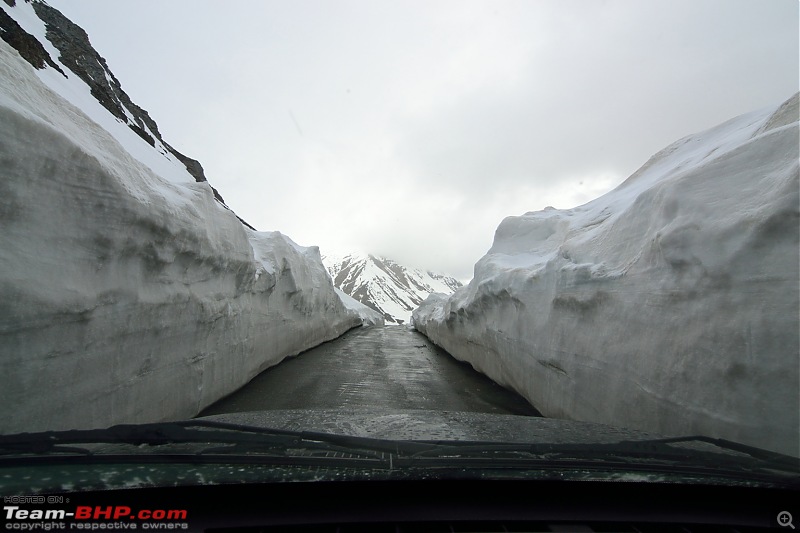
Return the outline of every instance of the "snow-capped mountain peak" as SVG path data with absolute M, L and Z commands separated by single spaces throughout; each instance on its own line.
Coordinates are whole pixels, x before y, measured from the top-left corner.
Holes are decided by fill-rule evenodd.
M 430 294 L 435 292 L 449 294 L 453 292 L 463 284 L 451 276 L 404 266 L 390 259 L 370 254 L 349 254 L 344 256 L 323 255 L 323 262 L 326 266 L 336 287 L 357 300 L 381 313 L 384 317 L 387 323 L 402 324 L 408 320 L 412 311 Z

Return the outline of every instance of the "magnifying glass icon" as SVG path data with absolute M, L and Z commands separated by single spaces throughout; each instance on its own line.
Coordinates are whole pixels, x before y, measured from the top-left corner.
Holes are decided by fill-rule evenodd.
M 792 514 L 787 511 L 781 511 L 777 516 L 777 521 L 781 527 L 790 527 L 793 531 L 795 528 L 792 522 L 793 519 Z

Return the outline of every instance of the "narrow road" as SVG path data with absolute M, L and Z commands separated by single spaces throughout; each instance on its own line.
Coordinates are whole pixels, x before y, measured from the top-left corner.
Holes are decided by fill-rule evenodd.
M 418 333 L 399 326 L 356 328 L 336 339 L 301 354 L 263 372 L 237 391 L 204 410 L 199 416 L 249 411 L 288 409 L 310 409 L 366 407 L 392 409 L 422 409 L 440 411 L 459 411 L 540 416 L 538 412 L 519 395 L 498 385 L 465 363 L 459 362 Z

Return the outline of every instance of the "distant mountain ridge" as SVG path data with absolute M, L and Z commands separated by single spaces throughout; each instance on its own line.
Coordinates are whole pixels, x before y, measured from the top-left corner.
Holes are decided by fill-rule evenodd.
M 358 301 L 382 314 L 387 323 L 402 324 L 408 321 L 413 310 L 433 292 L 449 294 L 462 286 L 461 282 L 450 276 L 404 266 L 390 259 L 369 254 L 351 254 L 343 256 L 329 255 L 322 255 L 323 262 L 330 274 L 335 286 Z

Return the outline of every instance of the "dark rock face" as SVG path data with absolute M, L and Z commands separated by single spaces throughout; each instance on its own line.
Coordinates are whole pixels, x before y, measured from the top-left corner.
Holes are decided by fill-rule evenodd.
M 60 52 L 59 60 L 85 82 L 90 87 L 92 95 L 119 120 L 125 123 L 152 147 L 156 140 L 186 166 L 188 172 L 199 182 L 207 181 L 202 167 L 199 162 L 180 153 L 163 140 L 156 124 L 145 110 L 133 103 L 107 65 L 105 59 L 94 50 L 85 31 L 54 8 L 42 2 L 34 1 L 33 6 L 38 16 L 46 25 L 46 37 Z
M 32 5 L 37 15 L 46 24 L 46 37 L 60 52 L 59 60 L 89 86 L 93 96 L 120 121 L 126 124 L 151 146 L 156 146 L 156 141 L 186 166 L 188 172 L 199 182 L 207 181 L 201 163 L 182 154 L 163 140 L 155 122 L 146 111 L 133 103 L 107 65 L 105 60 L 93 48 L 85 31 L 68 19 L 58 10 L 41 1 L 33 0 Z M 26 32 L 4 11 L 0 10 L 0 37 L 13 47 L 36 69 L 41 69 L 48 65 L 65 75 L 36 38 Z M 15 0 L 3 0 L 11 9 L 16 5 Z M 221 196 L 215 192 L 216 198 L 222 202 Z
M 164 141 L 155 122 L 146 111 L 134 103 L 122 88 L 120 83 L 108 67 L 106 61 L 93 47 L 86 32 L 56 9 L 39 0 L 24 0 L 32 5 L 38 17 L 46 24 L 46 37 L 59 52 L 59 61 L 89 86 L 92 95 L 121 122 L 126 124 L 140 137 L 156 149 L 163 149 L 184 164 L 188 172 L 198 183 L 207 181 L 202 165 L 196 160 L 186 156 Z M 37 39 L 23 30 L 4 10 L 0 8 L 0 37 L 17 50 L 24 59 L 38 70 L 49 66 L 67 76 Z M 212 186 L 215 199 L 227 207 L 221 194 Z M 3 0 L 11 9 L 16 6 L 16 0 Z M 246 227 L 255 228 L 237 216 Z
M 14 20 L 4 11 L 0 9 L 0 37 L 6 42 L 17 50 L 23 58 L 31 64 L 35 69 L 43 69 L 47 64 L 64 75 L 64 73 L 60 68 L 52 59 L 39 41 L 33 36 L 21 28 L 18 23 Z M 10 7 L 14 7 L 15 3 L 14 0 L 4 0 Z

